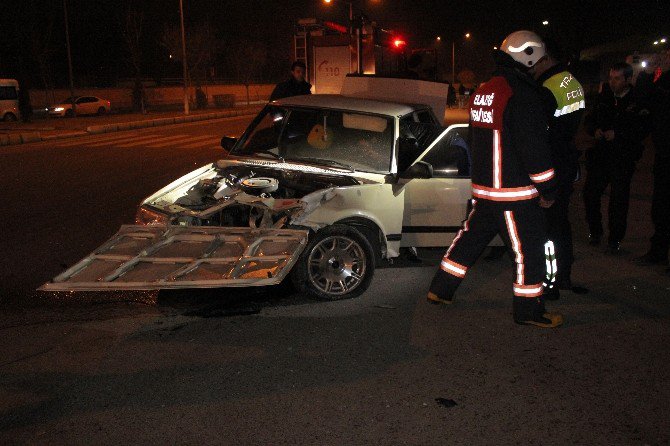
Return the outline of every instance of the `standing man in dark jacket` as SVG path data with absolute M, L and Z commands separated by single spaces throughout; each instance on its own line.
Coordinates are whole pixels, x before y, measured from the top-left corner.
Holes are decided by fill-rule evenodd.
M 497 67 L 493 77 L 476 91 L 470 101 L 470 130 L 472 169 L 473 208 L 461 231 L 456 236 L 433 279 L 428 295 L 428 302 L 450 304 L 457 288 L 470 267 L 493 238 L 499 234 L 515 255 L 516 271 L 513 287 L 513 314 L 516 323 L 554 328 L 562 324 L 562 316 L 546 312 L 543 297 L 544 283 L 553 283 L 554 274 L 553 247 L 547 238 L 544 214 L 540 206 L 547 207 L 552 206 L 555 183 L 555 172 L 551 162 L 546 122 L 536 84 L 526 71 L 545 55 L 544 45 L 536 34 L 526 31 L 518 31 L 508 36 L 494 56 Z M 547 271 L 547 263 L 553 271 Z
M 270 101 L 288 97 L 311 94 L 311 84 L 305 81 L 306 65 L 301 61 L 295 61 L 291 67 L 291 78 L 281 83 L 277 84 L 270 97 Z
M 554 58 L 550 47 L 549 52 L 528 71 L 541 86 L 540 93 L 549 126 L 549 139 L 552 158 L 556 173 L 557 187 L 555 204 L 545 210 L 548 235 L 555 245 L 558 270 L 557 275 L 557 286 L 545 294 L 545 299 L 554 300 L 559 297 L 559 289 L 570 290 L 582 294 L 589 291 L 582 287 L 573 287 L 571 280 L 572 265 L 574 260 L 571 224 L 569 217 L 569 205 L 575 179 L 577 175 L 579 154 L 575 144 L 575 136 L 580 125 L 585 106 L 584 91 L 580 83 L 567 69 Z
M 650 79 L 650 92 L 648 100 L 652 118 L 652 138 L 655 150 L 655 155 L 653 168 L 654 180 L 654 186 L 652 200 L 652 219 L 654 226 L 654 233 L 651 239 L 650 248 L 646 254 L 636 260 L 642 264 L 656 264 L 667 265 L 670 245 L 670 49 L 662 54 L 660 63 L 661 73 L 660 77 L 654 82 Z M 670 269 L 666 271 L 670 273 Z
M 648 132 L 648 110 L 642 107 L 631 83 L 633 68 L 625 63 L 617 63 L 609 70 L 609 84 L 612 94 L 601 94 L 587 123 L 588 130 L 596 139 L 596 145 L 586 153 L 587 176 L 583 192 L 587 219 L 590 231 L 590 245 L 595 246 L 599 245 L 603 232 L 601 210 L 601 199 L 606 187 L 610 184 L 609 217 L 609 232 L 607 253 L 614 255 L 620 252 L 620 243 L 626 232 L 631 182 L 637 161 L 641 158 L 643 150 L 642 141 Z

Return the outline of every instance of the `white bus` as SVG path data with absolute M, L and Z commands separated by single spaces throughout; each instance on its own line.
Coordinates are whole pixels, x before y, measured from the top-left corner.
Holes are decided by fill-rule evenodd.
M 0 120 L 5 121 L 15 121 L 20 118 L 18 94 L 19 92 L 19 86 L 18 81 L 11 79 L 0 79 Z

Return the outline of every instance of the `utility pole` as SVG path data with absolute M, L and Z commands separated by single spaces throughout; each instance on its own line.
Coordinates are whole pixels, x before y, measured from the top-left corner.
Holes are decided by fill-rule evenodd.
M 363 74 L 363 69 L 362 40 L 362 13 L 361 16 L 356 24 L 356 37 L 357 59 L 357 74 Z M 349 15 L 350 25 L 353 29 L 354 23 L 353 0 L 349 2 Z
M 181 26 L 182 48 L 183 79 L 184 85 L 183 89 L 184 97 L 184 114 L 187 115 L 189 114 L 189 100 L 188 96 L 187 69 L 186 49 L 185 34 L 184 20 L 183 5 L 183 0 L 180 0 L 180 16 Z
M 72 109 L 76 116 L 76 106 L 74 98 L 73 70 L 72 65 L 71 51 L 69 33 L 69 24 L 67 8 L 67 0 L 63 0 L 63 4 L 65 25 L 66 42 L 68 62 L 69 80 L 70 92 L 70 96 L 72 104 Z
M 452 87 L 455 83 L 455 41 L 452 41 Z

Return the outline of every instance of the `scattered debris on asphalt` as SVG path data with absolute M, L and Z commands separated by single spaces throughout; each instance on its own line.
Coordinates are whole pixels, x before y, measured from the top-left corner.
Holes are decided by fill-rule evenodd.
M 442 398 L 435 398 L 435 400 L 438 404 L 447 408 L 450 408 L 456 406 L 457 404 L 454 400 L 450 399 Z

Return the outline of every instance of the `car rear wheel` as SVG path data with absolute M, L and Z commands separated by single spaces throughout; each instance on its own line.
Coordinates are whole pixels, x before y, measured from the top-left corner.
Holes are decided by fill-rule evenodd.
M 97 113 L 98 116 L 104 115 L 106 113 L 106 109 L 103 107 L 99 107 Z
M 65 113 L 65 117 L 69 118 L 73 118 L 75 115 L 74 111 L 71 109 L 67 109 Z
M 12 122 L 17 121 L 17 116 L 14 114 L 10 112 L 8 112 L 3 116 L 3 120 L 8 122 Z
M 373 276 L 375 267 L 375 257 L 373 249 L 369 241 L 357 229 L 343 225 L 332 225 L 321 230 L 313 236 L 302 254 L 291 275 L 294 285 L 300 290 L 324 300 L 335 300 L 358 297 L 368 288 Z

